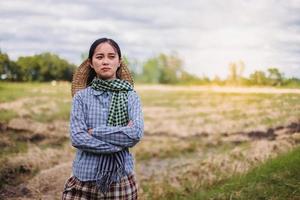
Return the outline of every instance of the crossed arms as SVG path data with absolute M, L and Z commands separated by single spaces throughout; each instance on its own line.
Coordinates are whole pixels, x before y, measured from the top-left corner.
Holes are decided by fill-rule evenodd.
M 103 154 L 114 153 L 120 151 L 125 148 L 133 147 L 137 143 L 139 142 L 143 135 L 144 127 L 143 117 L 140 100 L 135 91 L 132 96 L 129 96 L 128 103 L 128 109 L 129 123 L 125 126 L 107 126 L 103 125 L 98 127 L 88 128 L 85 122 L 83 108 L 83 102 L 80 95 L 75 95 L 72 106 L 70 122 L 70 132 L 72 145 L 77 148 L 86 151 L 90 152 Z

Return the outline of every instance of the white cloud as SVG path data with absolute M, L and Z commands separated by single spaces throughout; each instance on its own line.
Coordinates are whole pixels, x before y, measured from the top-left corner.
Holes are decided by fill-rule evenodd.
M 246 65 L 246 73 L 250 73 L 257 69 L 262 70 L 274 65 L 282 69 L 286 75 L 300 77 L 300 0 L 267 0 L 261 1 L 257 0 L 199 1 L 152 1 L 140 0 L 120 1 L 92 1 L 72 1 L 68 0 L 62 1 L 54 1 L 20 0 L 0 1 L 0 26 L 5 28 L 0 29 L 0 48 L 15 59 L 19 56 L 49 51 L 57 53 L 75 63 L 80 64 L 80 54 L 88 51 L 89 45 L 96 39 L 104 36 L 114 38 L 120 45 L 124 54 L 132 58 L 145 59 L 161 52 L 168 53 L 174 51 L 178 52 L 179 56 L 184 59 L 185 66 L 188 71 L 200 75 L 205 74 L 212 77 L 216 74 L 222 77 L 226 76 L 229 62 L 243 60 Z

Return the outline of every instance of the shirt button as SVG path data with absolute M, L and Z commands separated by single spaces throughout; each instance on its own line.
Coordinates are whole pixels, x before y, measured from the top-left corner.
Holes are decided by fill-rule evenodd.
M 108 94 L 105 90 L 103 93 L 103 97 L 106 98 L 107 98 Z

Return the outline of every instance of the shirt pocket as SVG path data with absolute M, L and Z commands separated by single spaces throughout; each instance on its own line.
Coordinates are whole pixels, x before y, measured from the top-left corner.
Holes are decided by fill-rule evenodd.
M 86 124 L 88 128 L 93 128 L 98 126 L 99 125 L 100 115 L 101 115 L 100 110 L 100 105 L 97 105 L 96 102 L 90 102 L 90 105 L 87 106 L 86 119 Z
M 108 113 L 108 109 L 104 107 L 104 106 L 99 103 L 101 102 L 93 102 L 88 106 L 87 113 L 87 117 L 86 121 L 88 129 L 89 128 L 93 128 L 103 125 L 107 124 L 106 123 L 106 121 Z

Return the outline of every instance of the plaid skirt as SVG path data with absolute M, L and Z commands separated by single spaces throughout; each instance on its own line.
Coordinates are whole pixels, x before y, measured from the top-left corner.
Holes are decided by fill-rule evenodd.
M 95 181 L 81 181 L 77 178 L 75 176 L 71 176 L 65 183 L 64 190 L 62 196 L 62 200 L 99 200 L 97 199 L 106 200 L 134 200 L 138 199 L 137 185 L 135 175 L 131 173 L 131 175 L 123 177 L 119 183 L 112 183 L 112 184 L 109 190 L 105 195 L 97 189 Z

